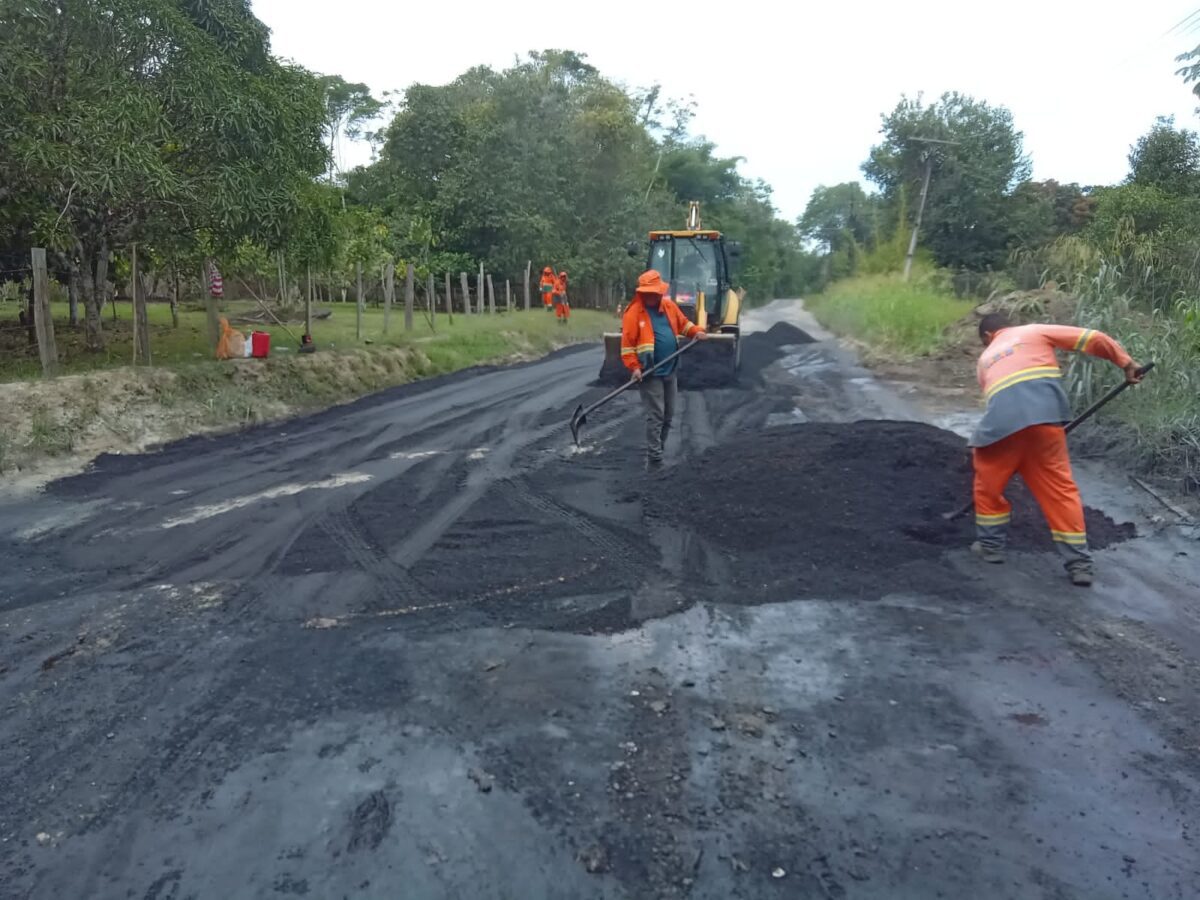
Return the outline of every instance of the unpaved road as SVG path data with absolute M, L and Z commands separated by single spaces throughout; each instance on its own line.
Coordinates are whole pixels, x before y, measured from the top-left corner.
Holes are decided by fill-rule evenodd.
M 92 471 L 0 511 L 0 898 L 466 898 L 471 897 L 1180 898 L 1200 897 L 1200 546 L 1175 529 L 1147 528 L 1149 510 L 1103 470 L 1085 479 L 1087 498 L 1143 534 L 1099 554 L 1100 582 L 1090 593 L 1068 587 L 1052 555 L 1029 552 L 986 572 L 960 549 L 921 553 L 920 566 L 839 596 L 817 577 L 757 583 L 751 565 L 776 573 L 807 567 L 805 530 L 771 527 L 768 552 L 739 556 L 662 509 L 664 492 L 696 497 L 720 472 L 721 448 L 773 425 L 917 417 L 830 342 L 780 346 L 752 337 L 747 388 L 687 392 L 666 477 L 640 475 L 636 397 L 594 415 L 583 453 L 569 449 L 565 421 L 599 368 L 594 346 L 523 366 L 404 387 L 322 415 L 227 437 L 186 441 L 151 455 L 100 460 Z M 930 477 L 910 451 L 905 474 L 844 485 L 844 497 L 889 490 L 889 477 Z M 825 544 L 823 565 L 870 565 L 872 547 L 849 545 L 840 563 Z M 761 324 L 798 311 L 780 303 L 757 316 Z

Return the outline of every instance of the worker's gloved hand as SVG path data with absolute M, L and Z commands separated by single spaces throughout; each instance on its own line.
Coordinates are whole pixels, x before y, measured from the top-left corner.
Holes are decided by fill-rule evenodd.
M 698 332 L 694 335 L 694 339 L 700 341 L 706 341 L 709 337 L 709 333 L 702 331 L 696 331 Z
M 1132 361 L 1124 367 L 1124 371 L 1127 382 L 1131 384 L 1137 384 L 1141 382 L 1144 376 L 1139 372 L 1140 366 L 1134 361 Z
M 632 377 L 635 382 L 640 382 L 643 380 L 644 374 L 641 369 L 637 369 L 632 371 Z

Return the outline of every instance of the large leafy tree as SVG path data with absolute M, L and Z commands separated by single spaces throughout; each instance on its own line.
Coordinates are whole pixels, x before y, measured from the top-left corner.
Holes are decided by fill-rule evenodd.
M 83 284 L 89 346 L 103 346 L 100 318 L 110 253 L 134 239 L 176 245 L 182 236 L 195 236 L 215 247 L 231 247 L 247 237 L 274 247 L 280 243 L 311 179 L 325 169 L 323 96 L 315 78 L 301 69 L 279 63 L 270 54 L 267 28 L 251 14 L 247 0 L 29 0 L 7 4 L 0 40 L 0 181 L 6 194 L 1 223 L 54 248 Z
M 1013 192 L 1010 207 L 1010 226 L 1013 245 L 1032 249 L 1047 244 L 1060 236 L 1076 234 L 1088 224 L 1095 214 L 1096 198 L 1090 189 L 1086 191 L 1077 184 L 1062 184 L 1054 180 L 1022 182 Z
M 858 182 L 849 182 L 831 186 L 817 186 L 797 224 L 804 237 L 821 245 L 826 252 L 835 252 L 851 241 L 863 246 L 870 240 L 875 223 L 878 199 L 866 194 Z
M 691 106 L 662 99 L 658 89 L 632 93 L 609 81 L 580 55 L 567 50 L 536 52 L 504 71 L 476 66 L 446 86 L 413 85 L 405 92 L 395 117 L 384 131 L 379 161 L 349 175 L 351 201 L 378 206 L 387 221 L 396 254 L 417 261 L 430 254 L 446 259 L 481 261 L 498 273 L 519 274 L 528 260 L 569 269 L 577 291 L 626 281 L 641 262 L 626 255 L 623 245 L 654 227 L 682 226 L 687 200 L 701 200 L 706 224 L 724 228 L 747 247 L 742 279 L 754 293 L 773 296 L 794 291 L 802 251 L 794 226 L 777 219 L 765 187 L 748 182 L 737 171 L 738 159 L 718 156 L 712 143 L 687 136 Z
M 891 113 L 882 116 L 882 141 L 872 149 L 862 171 L 878 186 L 888 201 L 896 201 L 903 190 L 911 199 L 919 196 L 926 163 L 933 169 L 922 228 L 923 240 L 940 264 L 953 267 L 985 268 L 1003 263 L 1010 240 L 1010 193 L 1029 176 L 1030 162 L 1023 152 L 1023 139 L 1007 109 L 952 92 L 927 105 L 922 98 L 903 98 Z
M 367 85 L 362 83 L 350 83 L 337 75 L 325 75 L 318 78 L 325 109 L 325 131 L 328 142 L 329 164 L 329 178 L 333 179 L 338 162 L 338 144 L 343 135 L 352 140 L 362 138 L 364 125 L 379 115 L 384 110 L 384 103 L 373 97 Z
M 1175 128 L 1172 116 L 1158 118 L 1149 132 L 1141 137 L 1131 149 L 1129 155 L 1130 172 L 1128 179 L 1130 183 L 1146 186 L 1153 185 L 1169 193 L 1181 196 L 1194 196 L 1200 194 L 1200 138 L 1195 131 Z

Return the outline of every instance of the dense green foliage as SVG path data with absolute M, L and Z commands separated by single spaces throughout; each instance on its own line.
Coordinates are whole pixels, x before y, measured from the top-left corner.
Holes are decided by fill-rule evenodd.
M 1159 367 L 1133 403 L 1106 412 L 1120 425 L 1112 431 L 1141 465 L 1170 472 L 1194 472 L 1200 464 L 1200 189 L 1200 136 L 1160 117 L 1129 151 L 1129 175 L 1118 185 L 1094 187 L 1028 179 L 1029 166 L 1009 112 L 957 94 L 948 94 L 931 106 L 905 99 L 883 119 L 883 138 L 862 169 L 881 191 L 868 195 L 856 183 L 817 188 L 798 225 L 822 253 L 822 277 L 834 281 L 811 305 L 832 328 L 901 353 L 925 353 L 940 344 L 943 327 L 970 307 L 954 301 L 950 288 L 982 298 L 1017 287 L 1036 288 L 1051 280 L 1078 300 L 1074 321 L 1114 333 L 1139 359 L 1156 361 Z M 1077 404 L 1083 406 L 1112 386 L 1111 367 L 1081 356 L 1068 364 L 1068 385 Z M 916 275 L 909 284 L 897 277 L 914 220 L 913 198 L 918 196 L 927 160 L 931 165 L 931 182 L 921 230 Z M 1200 49 L 1183 58 L 1193 63 L 1180 72 L 1200 89 Z M 1040 301 L 1029 300 L 1035 315 Z
M 74 2 L 8 2 L 0 29 L 0 181 L 5 185 L 0 227 L 11 242 L 48 245 L 83 288 L 90 344 L 102 347 L 99 310 L 105 299 L 109 254 L 130 241 L 156 242 L 170 251 L 200 242 L 227 249 L 247 238 L 273 247 L 281 243 L 295 223 L 306 188 L 326 163 L 320 131 L 324 117 L 318 84 L 309 73 L 277 62 L 269 53 L 266 28 L 251 14 L 247 0 L 78 0 Z
M 352 290 L 360 265 L 370 288 L 387 261 L 415 264 L 421 285 L 428 274 L 478 269 L 520 282 L 527 262 L 569 269 L 575 300 L 615 299 L 640 269 L 624 248 L 652 228 L 682 227 L 687 201 L 702 201 L 706 226 L 725 229 L 746 248 L 737 280 L 754 295 L 768 298 L 798 292 L 817 271 L 794 226 L 775 217 L 768 186 L 740 176 L 736 158 L 718 157 L 712 144 L 689 134 L 690 106 L 664 100 L 658 88 L 635 93 L 605 78 L 577 52 L 550 50 L 531 54 L 505 71 L 473 67 L 446 86 L 413 85 L 399 97 L 394 117 L 377 132 L 367 132 L 388 107 L 362 85 L 285 64 L 271 54 L 268 29 L 252 14 L 248 0 L 6 0 L 0 11 L 0 254 L 10 265 L 27 265 L 29 246 L 49 247 L 54 275 L 84 306 L 89 347 L 104 348 L 101 306 L 128 279 L 130 248 L 135 242 L 150 283 L 189 281 L 194 296 L 205 259 L 216 258 L 232 291 L 266 290 L 286 303 L 310 291 L 327 299 Z M 339 141 L 376 139 L 377 162 L 344 175 L 337 169 Z
M 793 226 L 776 218 L 767 186 L 747 181 L 737 171 L 737 159 L 716 157 L 712 144 L 686 135 L 687 109 L 676 107 L 660 110 L 657 90 L 637 96 L 606 79 L 578 53 L 552 50 L 538 52 L 502 71 L 476 66 L 445 86 L 413 85 L 405 91 L 393 121 L 384 129 L 378 162 L 349 174 L 350 200 L 379 211 L 391 234 L 396 253 L 439 269 L 483 265 L 503 275 L 519 278 L 528 262 L 570 270 L 576 298 L 627 285 L 641 263 L 628 257 L 623 247 L 653 228 L 682 227 L 687 201 L 701 200 L 706 226 L 724 229 L 747 249 L 739 278 L 751 292 L 773 298 L 803 288 L 805 255 Z M 664 113 L 672 118 L 667 126 L 657 120 Z

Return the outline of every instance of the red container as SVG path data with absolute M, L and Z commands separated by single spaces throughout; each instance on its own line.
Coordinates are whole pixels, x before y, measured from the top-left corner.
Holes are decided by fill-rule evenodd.
M 259 331 L 254 331 L 251 336 L 251 342 L 252 346 L 251 353 L 252 357 L 259 358 L 265 358 L 269 356 L 271 336 L 269 332 Z

